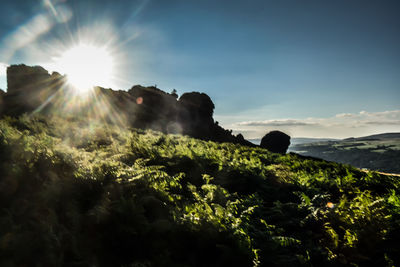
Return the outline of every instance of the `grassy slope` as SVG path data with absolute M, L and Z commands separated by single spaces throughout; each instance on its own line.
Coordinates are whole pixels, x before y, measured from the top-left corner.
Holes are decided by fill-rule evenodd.
M 291 266 L 363 265 L 390 266 L 400 262 L 400 249 L 398 243 L 400 236 L 400 180 L 396 177 L 361 172 L 349 166 L 302 158 L 298 156 L 272 154 L 262 149 L 202 141 L 182 136 L 164 135 L 158 132 L 121 129 L 108 125 L 76 119 L 47 119 L 24 116 L 18 119 L 7 118 L 0 121 L 0 266 L 52 266 L 56 265 L 77 266 Z

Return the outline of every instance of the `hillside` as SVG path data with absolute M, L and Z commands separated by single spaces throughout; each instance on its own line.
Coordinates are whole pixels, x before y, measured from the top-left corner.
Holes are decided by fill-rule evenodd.
M 392 266 L 400 264 L 400 182 L 398 177 L 381 175 L 374 172 L 362 172 L 350 166 L 312 159 L 293 154 L 282 155 L 270 153 L 264 149 L 229 143 L 219 143 L 147 130 L 133 129 L 82 117 L 32 116 L 25 115 L 18 118 L 6 117 L 0 121 L 0 266 L 85 266 L 367 266 Z
M 359 168 L 363 168 L 390 173 L 400 173 L 400 133 L 383 133 L 385 134 L 380 134 L 356 138 L 348 138 L 341 140 L 325 141 L 303 144 L 292 145 L 289 150 L 303 155 L 321 158 L 326 160 L 349 164 Z
M 344 139 L 345 141 L 349 140 L 360 141 L 371 140 L 376 141 L 381 140 L 379 141 L 387 140 L 400 139 L 400 133 L 385 133 L 381 134 L 377 134 L 363 137 L 354 138 L 354 137 Z

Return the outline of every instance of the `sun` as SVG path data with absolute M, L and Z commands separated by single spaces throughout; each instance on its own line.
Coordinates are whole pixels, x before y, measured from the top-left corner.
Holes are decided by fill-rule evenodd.
M 110 86 L 112 81 L 114 61 L 110 52 L 104 47 L 96 46 L 89 44 L 83 44 L 83 43 L 70 48 L 65 51 L 56 62 L 57 68 L 63 73 L 67 75 L 68 83 L 72 85 L 75 90 L 79 93 L 84 93 L 90 91 L 95 85 L 104 86 Z

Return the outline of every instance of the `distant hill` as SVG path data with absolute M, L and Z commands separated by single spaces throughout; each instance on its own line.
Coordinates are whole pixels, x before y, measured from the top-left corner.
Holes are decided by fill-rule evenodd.
M 319 142 L 330 141 L 335 141 L 339 139 L 327 138 L 309 138 L 299 137 L 297 138 L 291 138 L 291 146 L 299 144 L 303 144 Z
M 291 151 L 291 147 L 292 147 L 299 144 L 303 144 L 319 142 L 326 141 L 335 141 L 340 139 L 324 138 L 314 138 L 296 137 L 292 137 L 290 140 L 290 145 L 288 151 Z M 259 145 L 261 141 L 261 139 L 247 139 L 251 142 L 257 145 Z
M 392 173 L 400 173 L 400 133 L 383 133 L 363 137 L 353 138 L 348 138 L 341 140 L 320 141 L 316 142 L 297 144 L 290 147 L 290 151 L 303 155 L 316 157 L 331 161 L 350 164 L 359 168 L 363 168 Z
M 343 141 L 354 140 L 358 141 L 373 140 L 385 140 L 396 139 L 400 139 L 400 133 L 385 133 L 381 134 L 377 134 L 363 137 L 354 138 L 354 137 L 343 139 Z

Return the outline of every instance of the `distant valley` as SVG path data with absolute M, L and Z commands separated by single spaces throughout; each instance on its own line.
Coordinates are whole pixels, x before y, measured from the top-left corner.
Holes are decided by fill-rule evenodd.
M 296 145 L 301 144 L 313 143 L 327 141 L 336 141 L 340 139 L 321 138 L 310 138 L 300 137 L 298 138 L 291 138 L 290 141 L 291 143 L 289 147 L 288 152 L 292 151 L 291 148 Z M 251 142 L 257 145 L 259 145 L 261 141 L 261 139 L 247 139 Z
M 291 141 L 291 145 L 289 148 L 289 152 L 297 153 L 302 155 L 315 157 L 330 161 L 333 161 L 341 163 L 350 164 L 356 167 L 385 172 L 394 173 L 400 173 L 400 133 L 383 133 L 385 134 L 380 134 L 356 138 L 348 138 L 341 140 L 323 140 L 303 138 L 293 138 Z

